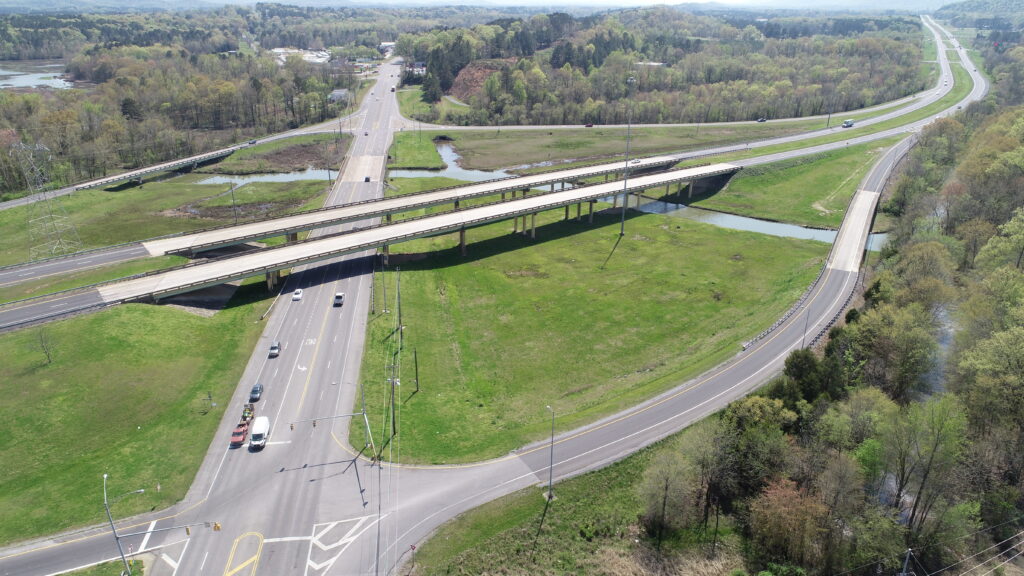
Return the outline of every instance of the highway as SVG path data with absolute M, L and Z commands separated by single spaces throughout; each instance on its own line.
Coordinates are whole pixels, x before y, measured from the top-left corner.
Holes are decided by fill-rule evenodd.
M 387 574 L 406 560 L 411 546 L 421 543 L 437 526 L 454 515 L 514 490 L 546 482 L 549 453 L 546 440 L 489 462 L 457 467 L 379 466 L 352 455 L 347 442 L 348 421 L 341 419 L 315 428 L 303 423 L 290 430 L 287 423 L 349 412 L 358 404 L 358 375 L 367 318 L 370 261 L 366 251 L 331 260 L 330 264 L 297 271 L 284 287 L 285 294 L 298 286 L 306 289 L 302 301 L 279 298 L 229 406 L 239 408 L 253 382 L 268 386 L 257 412 L 270 417 L 273 425 L 268 446 L 258 453 L 227 449 L 227 440 L 238 414 L 230 407 L 185 500 L 171 509 L 117 523 L 120 531 L 131 533 L 196 522 L 221 522 L 223 532 L 199 528 L 186 537 L 182 528 L 126 538 L 123 545 L 147 552 L 147 575 L 328 574 Z M 823 273 L 788 320 L 726 363 L 643 404 L 580 429 L 559 433 L 554 448 L 554 477 L 565 478 L 607 464 L 680 429 L 755 388 L 779 371 L 788 352 L 809 342 L 843 309 L 855 289 L 866 235 L 882 183 L 910 141 L 905 139 L 874 166 L 854 197 Z M 109 528 L 99 527 L 0 550 L 0 574 L 47 574 L 117 557 Z M 331 196 L 331 203 L 361 201 L 379 192 L 361 181 L 361 173 L 386 151 L 391 119 L 396 117 L 393 97 L 367 102 L 364 125 L 385 124 L 353 144 L 353 158 L 363 157 L 358 178 L 347 166 Z M 280 357 L 267 358 L 266 345 L 274 339 L 285 343 Z M 343 308 L 331 307 L 331 296 L 337 289 L 349 295 Z M 374 92 L 387 89 L 389 68 L 385 66 Z M 984 79 L 972 73 L 977 86 L 972 98 L 984 96 Z M 127 479 L 116 479 L 121 491 L 137 488 Z M 97 524 L 104 513 L 97 502 Z
M 0 268 L 0 288 L 47 275 L 71 273 L 105 264 L 111 264 L 149 255 L 205 249 L 291 232 L 307 230 L 313 227 L 386 214 L 402 208 L 404 201 L 397 199 L 380 200 L 381 204 L 355 206 L 278 218 L 260 222 L 156 239 L 115 247 L 108 253 L 103 249 L 92 250 L 79 254 Z M 641 159 L 645 168 L 673 158 L 676 162 L 734 152 L 740 152 L 847 132 L 851 137 L 844 142 L 802 148 L 796 151 L 767 155 L 737 163 L 746 166 L 826 151 L 851 143 L 861 143 L 919 130 L 932 118 L 865 135 L 860 128 L 901 117 L 937 101 L 952 89 L 952 75 L 947 57 L 942 52 L 940 60 L 940 82 L 938 87 L 898 101 L 906 106 L 895 107 L 889 102 L 873 109 L 893 109 L 878 117 L 862 120 L 851 130 L 837 126 L 794 135 Z M 406 209 L 413 209 L 515 189 L 521 185 L 525 188 L 572 180 L 590 175 L 612 173 L 621 170 L 621 163 L 608 163 L 600 166 L 558 171 L 515 179 L 509 179 L 421 194 L 422 203 L 405 204 Z M 372 181 L 384 176 L 384 156 L 351 158 L 352 172 L 341 175 L 356 180 L 370 176 Z M 381 95 L 378 88 L 366 98 L 366 108 L 342 120 L 348 123 L 374 117 L 373 107 L 381 103 Z M 265 138 L 260 141 L 270 141 L 305 133 L 334 131 L 340 122 L 332 121 Z M 411 128 L 417 124 L 400 117 L 397 112 L 384 123 L 392 129 Z M 975 80 L 973 91 L 956 105 L 961 106 L 977 100 L 985 85 Z M 494 127 L 475 127 L 422 125 L 427 128 L 452 131 L 490 129 Z M 579 126 L 503 127 L 503 129 L 575 129 Z M 383 121 L 377 120 L 353 131 L 357 138 L 368 131 L 361 128 L 378 128 Z M 939 116 L 955 113 L 957 108 L 952 107 Z M 980 78 L 971 64 L 970 75 Z M 384 97 L 385 102 L 394 98 Z

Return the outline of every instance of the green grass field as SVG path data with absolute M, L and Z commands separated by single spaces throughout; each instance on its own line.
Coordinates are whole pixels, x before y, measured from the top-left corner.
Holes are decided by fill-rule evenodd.
M 422 101 L 422 89 L 418 86 L 412 86 L 399 89 L 396 94 L 402 115 L 408 118 L 426 117 L 431 111 L 430 104 Z
M 236 410 L 228 402 L 264 325 L 257 321 L 269 304 L 261 277 L 240 288 L 228 307 L 209 319 L 170 307 L 129 304 L 37 327 L 0 335 L 0 349 L 5 350 L 0 367 L 0 416 L 7 430 L 0 438 L 0 509 L 0 544 L 106 520 L 101 500 L 102 474 L 109 473 L 108 492 L 114 495 L 144 487 L 146 493 L 125 498 L 116 504 L 115 515 L 122 517 L 174 504 L 184 496 L 207 450 L 225 409 Z M 39 339 L 47 341 L 53 358 L 48 365 Z M 210 408 L 208 393 L 217 406 Z
M 459 256 L 455 233 L 392 246 L 392 269 L 385 275 L 390 309 L 395 311 L 395 267 L 400 267 L 404 332 L 403 382 L 412 381 L 412 352 L 417 350 L 422 391 L 412 396 L 412 386 L 402 386 L 403 461 L 434 463 L 466 462 L 492 457 L 545 435 L 545 404 L 557 409 L 560 429 L 572 428 L 650 397 L 722 361 L 738 351 L 742 342 L 772 323 L 802 293 L 817 274 L 829 245 L 727 230 L 667 216 L 631 215 L 627 222 L 627 235 L 617 247 L 619 214 L 595 214 L 595 223 L 561 221 L 562 209 L 538 215 L 537 241 L 511 235 L 511 221 L 468 230 L 468 258 Z M 378 274 L 376 311 L 369 325 L 362 377 L 376 433 L 389 389 L 385 383 L 385 359 L 394 343 L 395 314 L 380 315 L 384 287 Z M 352 425 L 353 445 L 362 445 L 362 426 Z
M 389 153 L 392 159 L 387 168 L 398 169 L 444 169 L 445 165 L 440 156 L 432 139 L 434 134 L 430 132 L 423 134 L 417 131 L 394 133 L 394 140 Z
M 554 487 L 555 499 L 545 512 L 544 488 L 528 488 L 480 506 L 443 525 L 430 539 L 415 551 L 411 573 L 420 576 L 451 574 L 492 574 L 553 576 L 563 574 L 612 575 L 652 573 L 637 568 L 653 556 L 654 543 L 638 528 L 637 515 L 644 512 L 640 489 L 645 470 L 658 456 L 680 451 L 687 430 L 634 454 L 622 461 L 595 472 L 557 483 Z M 722 575 L 744 567 L 737 538 L 729 518 L 723 518 L 718 533 L 720 547 L 717 559 L 707 560 L 704 549 L 694 548 L 695 538 L 687 533 L 666 542 L 663 548 L 667 556 L 679 561 L 678 555 L 683 555 L 682 570 L 666 572 L 671 574 Z
M 205 185 L 196 182 L 210 176 L 199 174 L 188 174 L 158 182 L 148 182 L 140 187 L 132 186 L 116 190 L 83 190 L 58 200 L 76 227 L 84 249 L 114 245 L 179 232 L 232 223 L 234 219 L 231 209 L 217 211 L 212 217 L 198 217 L 190 211 L 197 204 L 218 197 L 216 203 L 230 205 L 229 184 Z M 6 239 L 0 249 L 0 265 L 29 261 L 31 241 L 27 232 L 30 213 L 39 207 L 25 206 L 0 211 L 0 236 Z M 301 185 L 293 182 L 254 187 L 265 202 L 255 205 L 262 211 L 293 211 L 308 205 L 322 194 L 326 186 L 326 182 L 317 182 L 313 185 Z M 267 206 L 269 191 L 276 191 L 282 198 L 272 200 L 272 206 Z M 303 190 L 310 195 L 304 200 L 294 197 L 293 190 Z M 241 210 L 240 219 L 251 219 L 252 215 Z M 245 191 L 251 184 L 236 190 L 236 198 Z
M 885 140 L 846 148 L 791 161 L 747 168 L 737 174 L 724 189 L 708 197 L 693 202 L 694 206 L 746 216 L 819 228 L 837 229 L 841 223 L 850 200 L 865 175 L 880 155 L 903 137 L 894 137 Z

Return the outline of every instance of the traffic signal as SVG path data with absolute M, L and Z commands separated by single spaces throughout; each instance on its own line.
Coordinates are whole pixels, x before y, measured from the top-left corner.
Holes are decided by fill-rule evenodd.
M 290 423 L 290 429 L 293 430 L 294 430 L 294 423 Z
M 213 525 L 213 530 L 216 531 L 220 531 L 221 529 L 221 525 L 218 523 L 220 522 L 214 522 Z
M 312 424 L 315 429 L 317 423 L 316 420 L 313 420 Z
M 186 535 L 189 536 L 191 535 L 190 527 L 186 526 L 185 529 Z

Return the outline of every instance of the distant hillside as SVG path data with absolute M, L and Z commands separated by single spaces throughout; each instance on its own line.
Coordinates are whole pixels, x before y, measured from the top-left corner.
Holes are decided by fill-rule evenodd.
M 130 3 L 123 0 L 0 0 L 0 14 L 59 13 L 113 13 L 146 12 L 191 9 L 205 9 L 220 6 L 223 2 L 212 3 L 201 0 L 192 0 L 187 3 L 177 2 L 170 0 L 134 0 Z
M 960 27 L 987 27 L 994 30 L 1018 30 L 1024 22 L 1024 0 L 965 0 L 965 1 L 945 5 L 936 12 L 936 17 L 949 21 Z

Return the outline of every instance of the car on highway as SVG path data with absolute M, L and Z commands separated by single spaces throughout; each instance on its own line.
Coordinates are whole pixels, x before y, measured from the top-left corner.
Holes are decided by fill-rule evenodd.
M 252 388 L 250 392 L 249 399 L 250 402 L 255 402 L 259 401 L 262 395 L 264 387 L 261 383 L 256 383 Z
M 594 126 L 593 123 L 588 123 L 584 125 L 587 128 L 592 128 Z
M 756 121 L 760 123 L 762 123 L 767 121 L 767 118 L 765 117 L 759 117 Z
M 270 428 L 269 418 L 265 416 L 259 416 L 253 421 L 249 443 L 250 450 L 262 449 L 266 443 Z
M 345 292 L 337 292 L 334 296 L 333 302 L 333 306 L 338 307 L 344 305 L 345 296 Z
M 269 357 L 273 358 L 278 356 L 281 350 L 281 346 L 279 341 L 273 341 L 270 346 L 269 351 Z
M 248 433 L 248 424 L 243 423 L 236 426 L 232 434 L 230 442 L 230 447 L 239 447 L 245 444 Z
M 303 291 L 301 288 L 295 290 L 292 295 L 292 301 L 299 301 L 302 299 L 303 295 Z
M 368 136 L 368 131 L 364 131 L 364 136 Z
M 855 122 L 853 119 L 847 119 L 841 124 L 842 128 L 849 128 L 854 126 Z

